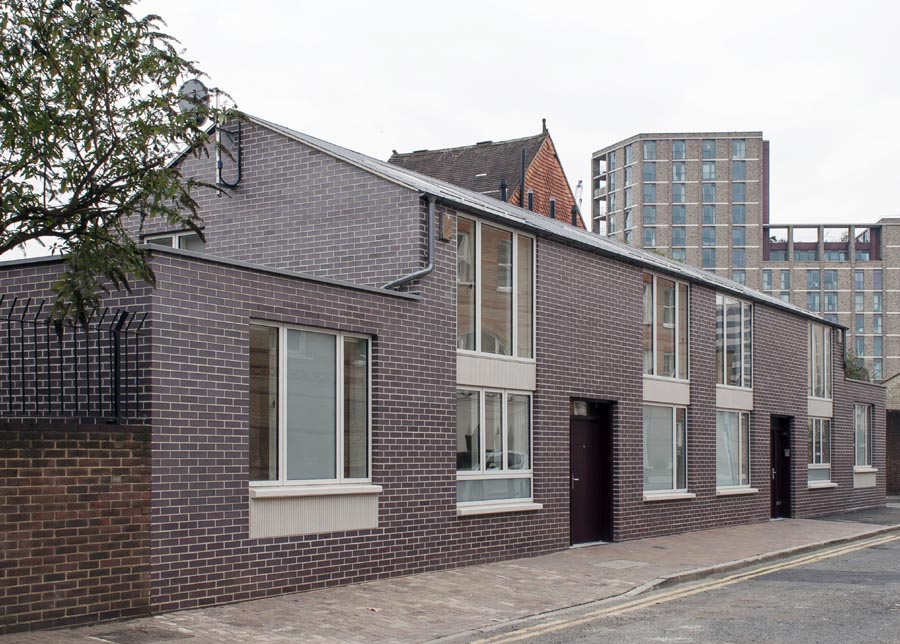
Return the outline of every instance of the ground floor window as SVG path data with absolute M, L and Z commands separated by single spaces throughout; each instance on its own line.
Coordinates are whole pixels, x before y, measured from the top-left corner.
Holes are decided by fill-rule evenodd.
M 356 483 L 370 481 L 370 339 L 364 336 L 255 323 L 250 325 L 249 372 L 249 465 L 251 482 L 259 484 Z
M 827 482 L 831 480 L 831 465 L 830 461 L 831 451 L 831 419 L 810 418 L 808 422 L 809 432 L 809 454 L 808 477 L 809 483 Z
M 872 466 L 872 438 L 873 406 L 866 404 L 855 404 L 854 438 L 855 465 L 859 467 Z
M 718 488 L 746 486 L 750 486 L 750 414 L 745 412 L 718 410 L 716 428 L 716 483 Z
M 686 467 L 686 410 L 682 407 L 645 405 L 643 411 L 643 468 L 644 492 L 687 491 Z
M 516 500 L 526 501 L 532 499 L 532 446 L 531 395 L 525 392 L 467 388 L 457 390 L 457 424 L 456 441 L 457 499 L 459 503 Z

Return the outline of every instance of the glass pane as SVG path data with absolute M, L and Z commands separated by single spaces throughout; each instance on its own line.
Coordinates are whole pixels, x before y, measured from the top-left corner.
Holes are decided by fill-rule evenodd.
M 689 342 L 688 338 L 689 330 L 688 322 L 689 300 L 689 290 L 687 285 L 683 284 L 679 284 L 678 303 L 678 318 L 679 331 L 678 344 L 678 377 L 682 379 L 688 379 L 689 375 L 689 365 L 688 350 Z
M 460 471 L 480 471 L 480 421 L 479 392 L 460 390 L 457 394 L 456 468 Z
M 336 339 L 333 335 L 289 329 L 286 335 L 286 465 L 287 480 L 336 479 Z
M 748 413 L 740 414 L 741 422 L 741 440 L 742 444 L 740 470 L 741 474 L 741 485 L 750 485 L 750 417 Z
M 675 282 L 657 277 L 657 288 L 656 316 L 657 324 L 657 375 L 668 377 L 675 377 L 675 321 L 676 317 L 675 304 Z
M 813 329 L 815 341 L 815 387 L 814 396 L 821 398 L 825 398 L 825 389 L 824 385 L 825 375 L 825 351 L 823 339 L 825 328 L 816 324 Z
M 487 501 L 507 499 L 526 499 L 531 497 L 531 478 L 518 478 L 513 479 L 470 480 L 460 479 L 457 483 L 457 502 L 468 502 Z
M 673 445 L 673 408 L 669 407 L 649 406 L 644 406 L 643 417 L 643 430 L 644 448 L 643 453 L 644 491 L 673 489 L 674 478 Z
M 817 467 L 808 469 L 808 480 L 810 483 L 819 482 L 825 482 L 830 481 L 830 467 Z
M 808 462 L 811 464 L 815 462 L 815 425 L 813 419 L 808 419 Z
M 718 487 L 735 486 L 740 485 L 740 437 L 739 414 L 735 412 L 717 411 L 716 426 L 716 483 Z
M 643 373 L 648 374 L 653 374 L 653 276 L 644 273 L 643 278 L 643 333 L 642 340 L 643 362 Z
M 517 331 L 518 357 L 533 358 L 533 318 L 534 312 L 533 289 L 534 272 L 533 261 L 533 239 L 519 235 L 517 242 Z
M 485 392 L 485 429 L 484 433 L 485 447 L 485 470 L 499 470 L 504 468 L 503 449 L 503 415 L 502 394 L 495 392 Z
M 508 401 L 507 468 L 513 470 L 530 469 L 530 397 L 526 395 L 508 394 Z
M 686 476 L 686 464 L 687 460 L 686 449 L 686 410 L 682 408 L 676 408 L 675 443 L 676 472 L 677 476 L 676 485 L 678 489 L 687 489 Z
M 512 322 L 511 255 L 512 233 L 482 224 L 481 275 L 481 306 L 482 324 L 481 339 L 483 352 L 504 355 L 512 355 Z
M 201 239 L 199 235 L 195 233 L 178 236 L 178 247 L 185 250 L 201 252 L 205 251 L 205 242 Z
M 722 295 L 717 295 L 716 322 L 716 358 L 717 380 L 717 384 L 725 384 L 724 370 L 725 324 L 724 303 L 725 301 Z
M 831 450 L 830 447 L 830 420 L 823 419 L 821 421 L 821 439 L 822 447 L 821 451 L 822 453 L 821 457 L 823 463 L 830 463 Z
M 458 217 L 457 224 L 457 344 L 458 349 L 475 350 L 476 297 L 475 293 L 476 267 L 475 225 L 473 221 Z
M 743 327 L 744 331 L 743 348 L 743 387 L 752 387 L 752 316 L 753 308 L 751 304 L 745 303 L 743 306 Z
M 368 427 L 369 423 L 368 396 L 368 341 L 363 338 L 344 338 L 343 376 L 344 380 L 344 478 L 368 478 Z
M 725 367 L 727 380 L 726 384 L 734 386 L 740 386 L 742 369 L 741 354 L 741 331 L 742 325 L 741 306 L 740 302 L 726 300 L 726 363 Z
M 277 428 L 278 406 L 278 330 L 273 327 L 250 325 L 249 368 L 249 465 L 251 481 L 270 481 L 278 479 L 278 449 Z

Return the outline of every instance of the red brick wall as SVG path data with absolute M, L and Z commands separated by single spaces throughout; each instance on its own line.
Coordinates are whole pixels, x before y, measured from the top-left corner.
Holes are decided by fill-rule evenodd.
M 571 223 L 571 208 L 574 203 L 574 198 L 569 184 L 556 153 L 552 140 L 548 137 L 527 169 L 525 177 L 526 195 L 523 205 L 527 208 L 527 191 L 530 187 L 534 192 L 534 211 L 545 216 L 550 216 L 549 200 L 552 196 L 555 200 L 555 218 L 567 223 Z M 519 187 L 517 187 L 509 199 L 509 203 L 518 204 Z M 580 229 L 584 227 L 579 217 L 577 225 Z
M 0 426 L 0 597 L 0 633 L 141 615 L 149 613 L 150 468 L 150 434 L 147 428 L 79 425 L 4 424 Z
M 891 495 L 900 495 L 900 411 L 892 410 L 887 412 L 886 445 L 887 493 Z

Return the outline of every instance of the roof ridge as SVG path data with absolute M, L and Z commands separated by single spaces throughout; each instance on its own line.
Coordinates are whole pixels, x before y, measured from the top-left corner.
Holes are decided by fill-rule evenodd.
M 540 134 L 499 141 L 483 141 L 461 146 L 455 146 L 443 148 L 414 150 L 410 152 L 394 152 L 390 158 L 405 157 L 435 153 L 447 152 L 455 150 L 472 149 L 482 147 L 494 146 L 535 140 L 545 137 L 550 137 L 549 132 L 541 132 Z

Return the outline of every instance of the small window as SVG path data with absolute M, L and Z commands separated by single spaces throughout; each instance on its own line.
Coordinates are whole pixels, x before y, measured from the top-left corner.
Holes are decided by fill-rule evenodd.
M 745 159 L 746 155 L 746 141 L 743 139 L 733 139 L 732 142 L 732 159 Z
M 732 202 L 746 202 L 747 200 L 746 183 L 732 183 Z
M 733 270 L 732 273 L 732 280 L 741 285 L 746 285 L 746 272 L 743 270 Z
M 769 293 L 773 290 L 772 274 L 772 270 L 762 270 L 762 291 Z
M 643 246 L 646 248 L 654 248 L 657 244 L 656 231 L 656 227 L 644 227 L 643 232 Z
M 672 225 L 686 225 L 686 206 L 682 205 L 672 205 Z
M 626 187 L 624 190 L 624 207 L 629 208 L 634 205 L 633 198 L 633 189 L 630 187 Z
M 703 246 L 716 246 L 716 228 L 712 226 L 704 226 L 702 229 L 702 242 Z
M 855 314 L 855 333 L 865 333 L 865 314 Z
M 684 203 L 686 199 L 685 184 L 679 183 L 672 183 L 672 203 Z
M 643 181 L 656 181 L 657 177 L 657 164 L 651 161 L 646 163 L 646 160 L 643 164 Z
M 624 151 L 624 164 L 627 166 L 633 162 L 633 146 L 630 144 L 625 146 Z
M 678 226 L 672 228 L 672 247 L 682 247 L 686 246 L 686 228 Z
M 874 407 L 872 405 L 856 403 L 854 407 L 854 442 L 855 464 L 858 467 L 865 467 L 872 466 L 873 462 L 873 448 L 872 444 Z
M 857 336 L 855 339 L 855 352 L 857 356 L 862 356 L 866 355 L 865 342 L 865 338 L 861 336 Z
M 702 141 L 701 145 L 702 159 L 712 159 L 716 158 L 716 141 L 711 139 L 707 139 Z
M 882 281 L 882 269 L 876 269 L 872 271 L 873 290 L 880 290 L 883 288 Z
M 674 140 L 672 143 L 672 160 L 682 160 L 686 158 L 685 145 L 685 141 L 681 140 Z
M 712 269 L 716 268 L 716 248 L 702 248 L 702 268 L 707 269 Z
M 827 482 L 831 481 L 831 420 L 822 418 L 809 418 L 808 423 L 809 432 L 808 443 L 809 453 L 808 480 L 810 484 Z
M 732 207 L 732 225 L 746 225 L 746 204 L 733 204 Z
M 828 290 L 837 290 L 838 286 L 838 274 L 837 270 L 827 269 L 822 272 L 823 281 L 823 289 Z
M 742 161 L 734 161 L 732 164 L 732 181 L 746 181 L 746 162 Z
M 672 249 L 672 259 L 676 261 L 682 262 L 686 262 L 686 251 L 682 249 Z
M 788 270 L 781 270 L 780 273 L 780 279 L 779 284 L 781 290 L 790 290 L 791 286 L 790 271 Z
M 717 210 L 715 204 L 704 204 L 702 207 L 702 223 L 705 225 L 715 225 L 716 221 L 716 216 Z
M 864 290 L 864 282 L 865 284 L 864 275 L 864 271 L 860 270 L 856 270 L 854 273 L 854 290 L 859 291 Z
M 655 205 L 644 205 L 642 209 L 642 216 L 643 224 L 648 225 L 655 225 L 657 222 L 657 211 Z
M 656 160 L 657 148 L 656 141 L 643 141 L 643 158 L 646 160 Z
M 674 162 L 672 165 L 672 177 L 673 181 L 686 181 L 686 168 L 684 162 Z
M 882 312 L 883 305 L 882 294 L 880 293 L 873 293 L 873 312 Z
M 875 336 L 872 338 L 873 344 L 873 348 L 872 355 L 876 357 L 883 357 L 883 338 L 880 336 Z
M 715 162 L 702 162 L 702 172 L 701 176 L 702 180 L 707 181 L 715 181 L 716 177 L 716 166 Z
M 657 184 L 649 184 L 645 183 L 643 186 L 643 203 L 655 203 L 657 200 Z
M 865 311 L 864 293 L 854 293 L 854 311 L 857 313 L 861 313 Z
M 624 170 L 624 186 L 629 186 L 633 184 L 633 167 L 628 166 Z
M 820 312 L 820 294 L 817 292 L 807 292 L 807 300 L 806 307 L 809 311 L 814 312 Z
M 807 290 L 815 290 L 820 288 L 820 271 L 817 269 L 813 270 L 807 270 L 807 284 L 806 286 Z
M 626 210 L 624 214 L 624 225 L 625 229 L 629 229 L 632 228 L 632 221 L 631 212 L 630 210 Z
M 883 363 L 882 359 L 874 359 L 872 362 L 872 368 L 873 380 L 877 381 L 881 381 L 883 378 Z
M 827 313 L 836 313 L 838 309 L 838 293 L 830 291 L 824 293 L 824 311 Z
M 746 229 L 743 227 L 738 227 L 736 226 L 732 228 L 732 245 L 739 247 L 746 246 Z
M 732 268 L 746 268 L 746 250 L 742 248 L 736 248 L 732 250 Z
M 705 203 L 712 203 L 716 201 L 716 183 L 702 183 L 702 201 Z

